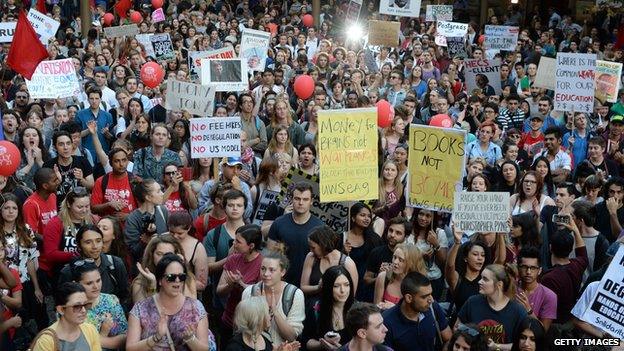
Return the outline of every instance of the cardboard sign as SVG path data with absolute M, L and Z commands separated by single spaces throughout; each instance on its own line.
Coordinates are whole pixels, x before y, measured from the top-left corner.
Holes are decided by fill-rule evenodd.
M 191 158 L 236 157 L 240 157 L 241 153 L 241 145 L 240 140 L 241 126 L 240 117 L 208 117 L 204 118 L 194 118 L 190 119 L 191 148 Z
M 49 17 L 33 8 L 28 11 L 27 17 L 33 28 L 39 37 L 40 42 L 46 46 L 47 46 L 49 39 L 55 37 L 57 31 L 61 23 Z
M 468 91 L 470 93 L 475 89 L 486 89 L 491 91 L 490 86 L 497 95 L 501 94 L 500 73 L 500 59 L 489 60 L 485 59 L 468 59 L 464 61 L 465 63 L 465 74 Z
M 379 12 L 382 14 L 392 15 L 404 17 L 419 17 L 421 6 L 421 0 L 380 0 Z
M 485 25 L 485 49 L 496 50 L 515 51 L 518 40 L 519 31 L 519 27 L 505 26 L 489 25 Z
M 428 22 L 434 22 L 439 20 L 442 21 L 453 21 L 453 5 L 426 5 L 426 16 L 425 20 Z
M 32 77 L 32 80 L 26 80 L 26 82 L 31 98 L 36 99 L 50 99 L 63 98 L 75 96 L 79 96 L 81 92 L 80 84 L 73 63 L 71 59 L 63 59 L 61 60 L 42 61 L 37 67 Z
M 321 110 L 318 114 L 318 145 L 320 165 L 320 200 L 324 202 L 370 200 L 378 198 L 378 186 L 377 141 L 378 137 L 377 128 L 377 109 L 350 109 L 348 110 Z
M 557 63 L 555 74 L 556 83 L 554 101 L 554 110 L 563 111 L 589 112 L 593 111 L 594 105 L 596 54 L 565 53 L 559 52 L 556 59 Z
M 280 193 L 275 191 L 268 190 L 264 190 L 260 196 L 258 202 L 258 206 L 255 213 L 253 217 L 253 224 L 261 226 L 264 219 L 265 214 L 269 206 L 273 203 L 277 202 Z
M 163 60 L 170 60 L 175 58 L 175 54 L 172 42 L 169 33 L 164 33 L 160 34 L 155 34 L 150 38 L 154 51 L 156 60 L 160 61 Z
M 195 78 L 201 77 L 201 59 L 231 59 L 236 57 L 236 55 L 233 47 L 228 46 L 217 50 L 209 51 L 190 51 L 188 57 L 190 74 L 192 79 L 197 79 Z
M 248 89 L 248 82 L 247 65 L 246 60 L 238 59 L 201 59 L 201 65 L 203 68 L 201 71 L 201 79 L 202 85 L 214 84 L 216 88 L 216 91 L 243 91 Z
M 595 97 L 603 103 L 605 102 L 616 102 L 621 81 L 622 71 L 622 63 L 610 62 L 611 61 L 596 60 L 595 87 Z
M 130 24 L 128 25 L 117 26 L 111 27 L 105 27 L 104 30 L 105 35 L 109 38 L 122 37 L 126 37 L 137 36 L 139 33 L 138 25 L 134 24 Z
M 453 222 L 456 228 L 464 232 L 464 231 L 507 233 L 510 229 L 507 222 L 510 214 L 510 194 L 507 192 L 469 192 L 464 191 L 455 193 L 455 198 L 453 216 Z
M 155 57 L 155 53 L 151 42 L 151 37 L 155 34 L 140 34 L 135 36 L 138 42 L 142 45 L 146 55 L 147 56 Z
M 589 306 L 582 315 L 582 320 L 604 331 L 621 340 L 624 339 L 624 301 L 621 295 L 623 282 L 622 273 L 624 270 L 624 245 L 620 245 L 616 254 L 613 258 L 599 284 L 599 287 Z
M 0 23 L 0 43 L 3 43 L 12 42 L 17 22 L 4 22 Z
M 466 49 L 466 41 L 464 37 L 446 37 L 446 42 L 448 50 L 449 57 L 453 58 L 454 57 L 460 57 L 464 58 L 468 57 Z
M 409 177 L 407 194 L 408 194 L 408 206 L 453 213 L 455 193 L 461 191 L 463 186 L 462 180 L 466 154 L 464 149 L 466 132 L 459 129 L 435 127 L 411 124 L 409 131 L 409 148 L 408 165 Z
M 176 111 L 185 110 L 194 115 L 197 115 L 202 117 L 211 116 L 214 109 L 215 90 L 213 86 L 195 84 L 174 80 L 168 80 L 166 93 L 165 106 L 167 110 L 172 110 Z
M 437 25 L 436 33 L 443 36 L 448 37 L 463 37 L 467 34 L 468 28 L 468 24 L 455 22 L 439 21 L 438 20 Z
M 382 21 L 371 20 L 369 23 L 369 38 L 368 45 L 398 46 L 399 40 L 400 22 L 394 22 Z
M 542 56 L 539 62 L 537 73 L 533 86 L 546 89 L 555 90 L 555 80 L 556 60 L 557 59 L 553 58 Z
M 362 0 L 350 0 L 348 4 L 347 10 L 346 13 L 346 23 L 353 23 L 358 21 L 361 10 L 362 4 Z M 286 2 L 283 3 L 286 4 Z
M 157 9 L 152 13 L 152 21 L 155 23 L 165 21 L 165 15 L 163 10 L 162 7 Z
M 265 68 L 267 57 L 268 59 L 268 49 L 270 45 L 271 38 L 271 34 L 267 32 L 249 29 L 245 28 L 243 31 L 241 39 L 240 58 L 246 59 L 249 72 L 250 71 L 258 71 L 263 72 Z

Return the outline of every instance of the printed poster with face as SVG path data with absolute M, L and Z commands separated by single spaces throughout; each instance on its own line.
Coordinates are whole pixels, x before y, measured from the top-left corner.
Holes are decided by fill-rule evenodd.
M 421 6 L 421 0 L 380 0 L 380 4 L 379 13 L 384 14 L 405 17 L 419 17 Z
M 249 89 L 247 63 L 245 59 L 202 59 L 201 64 L 202 68 L 201 73 L 201 85 L 213 85 L 216 87 L 216 91 L 243 91 Z
M 245 28 L 243 31 L 241 39 L 240 57 L 247 60 L 248 69 L 251 71 L 256 71 L 264 72 L 266 61 L 268 57 L 268 49 L 270 45 L 271 33 L 267 32 L 249 29 Z

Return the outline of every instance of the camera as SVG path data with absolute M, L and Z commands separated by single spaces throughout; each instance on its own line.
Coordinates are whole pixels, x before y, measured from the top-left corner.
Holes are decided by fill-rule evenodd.
M 142 232 L 150 234 L 156 232 L 154 231 L 149 231 L 149 228 L 150 224 L 155 224 L 155 216 L 152 214 L 146 213 L 142 215 L 141 219 L 143 224 L 142 227 Z

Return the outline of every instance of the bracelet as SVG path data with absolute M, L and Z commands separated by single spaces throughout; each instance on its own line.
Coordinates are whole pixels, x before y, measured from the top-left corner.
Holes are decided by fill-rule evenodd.
M 148 349 L 152 350 L 156 344 L 156 342 L 154 340 L 154 336 L 153 336 L 146 338 L 146 342 Z M 154 343 L 150 345 L 150 341 Z
M 534 309 L 531 309 L 527 311 L 528 316 L 529 315 L 532 315 L 534 311 L 532 310 Z
M 158 336 L 160 335 L 156 334 L 152 336 L 154 342 L 156 343 L 160 343 L 163 339 L 165 337 L 161 336 Z
M 192 341 L 196 339 L 196 335 L 195 334 L 191 334 L 190 336 L 183 339 L 183 343 L 186 344 L 187 344 Z

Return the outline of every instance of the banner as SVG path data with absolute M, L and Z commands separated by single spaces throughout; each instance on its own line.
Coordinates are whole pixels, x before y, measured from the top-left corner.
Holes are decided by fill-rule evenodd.
M 111 27 L 104 27 L 104 33 L 107 38 L 124 37 L 139 36 L 139 31 L 137 24 L 130 24 L 128 25 L 117 26 Z
M 464 37 L 447 37 L 446 42 L 448 49 L 448 53 L 450 58 L 458 57 L 467 58 L 468 56 L 466 49 L 465 41 L 466 41 Z
M 608 61 L 598 60 L 596 61 L 595 84 L 595 98 L 601 101 L 602 103 L 607 102 L 617 102 L 618 92 L 620 87 L 622 72 L 622 63 L 610 62 Z
M 207 117 L 203 118 L 190 118 L 191 149 L 191 158 L 236 157 L 240 157 L 241 153 L 240 135 L 241 127 L 240 117 Z
M 318 113 L 318 147 L 320 163 L 320 198 L 321 202 L 342 201 L 352 201 L 378 199 L 378 193 L 377 110 L 370 109 L 322 110 Z
M 408 206 L 452 213 L 454 208 L 455 191 L 461 191 L 463 186 L 462 181 L 465 159 L 465 131 L 451 128 L 447 129 L 435 127 L 411 124 L 409 130 L 409 145 L 408 168 L 409 173 L 408 188 Z
M 398 46 L 399 42 L 400 22 L 393 22 L 383 21 L 369 20 L 369 30 L 368 45 L 396 46 Z
M 442 21 L 453 21 L 453 5 L 426 5 L 426 16 L 425 21 L 430 22 L 434 22 L 439 20 Z
M 155 57 L 155 53 L 151 42 L 151 37 L 155 34 L 140 34 L 135 36 L 138 42 L 142 45 L 146 55 L 147 56 Z
M 380 0 L 380 4 L 379 11 L 382 14 L 392 15 L 404 17 L 419 17 L 421 5 L 421 0 Z
M 157 9 L 152 13 L 152 21 L 155 23 L 165 21 L 165 16 L 162 7 Z
M 599 288 L 588 307 L 583 314 L 581 319 L 586 322 L 600 329 L 621 340 L 624 339 L 624 301 L 621 294 L 624 290 L 622 279 L 622 273 L 624 270 L 624 245 L 620 244 L 619 248 L 616 254 L 613 258 L 599 284 Z
M 475 89 L 481 89 L 485 91 L 494 91 L 497 95 L 501 95 L 500 72 L 500 59 L 491 60 L 483 59 L 465 59 L 465 74 L 468 91 L 470 93 Z
M 201 59 L 229 59 L 237 57 L 233 47 L 228 46 L 217 50 L 209 51 L 190 51 L 188 56 L 189 66 L 189 71 L 192 79 L 196 79 L 201 76 Z
M 250 71 L 258 71 L 263 72 L 265 68 L 267 57 L 268 59 L 268 49 L 270 45 L 271 38 L 271 34 L 267 32 L 249 29 L 245 28 L 242 33 L 240 51 L 240 58 L 246 59 L 249 72 Z
M 42 61 L 37 67 L 32 77 L 32 80 L 26 80 L 26 82 L 31 98 L 36 99 L 48 98 L 51 99 L 71 97 L 80 95 L 81 87 L 73 63 L 71 59 L 64 59 L 60 60 Z
M 201 59 L 201 65 L 204 69 L 201 70 L 201 84 L 204 85 L 214 84 L 216 88 L 216 91 L 243 91 L 248 89 L 248 77 L 246 60 L 240 59 Z
M 4 22 L 0 23 L 0 43 L 8 43 L 12 42 L 17 22 Z
M 168 80 L 167 85 L 165 104 L 165 109 L 178 111 L 185 110 L 194 115 L 197 115 L 202 117 L 211 116 L 214 109 L 215 91 L 213 86 L 195 84 L 191 83 L 174 80 Z
M 441 35 L 447 37 L 463 37 L 467 34 L 468 28 L 468 24 L 455 22 L 439 21 L 438 20 L 437 25 L 436 34 Z
M 486 50 L 494 50 L 515 51 L 518 40 L 519 31 L 519 27 L 505 26 L 489 25 L 485 25 L 485 46 Z
M 468 231 L 505 233 L 509 232 L 508 220 L 510 213 L 510 194 L 507 192 L 472 192 L 463 191 L 455 193 L 455 197 L 453 215 L 453 221 L 455 228 L 463 232 Z
M 33 28 L 39 37 L 41 43 L 47 46 L 49 39 L 55 37 L 57 31 L 61 23 L 49 17 L 33 8 L 28 11 L 27 17 Z
M 169 33 L 163 33 L 161 34 L 155 34 L 150 38 L 154 51 L 155 55 L 155 59 L 159 61 L 165 60 L 171 60 L 175 58 L 175 55 L 172 42 Z
M 546 89 L 555 90 L 555 81 L 556 59 L 554 58 L 541 56 L 539 63 L 536 77 L 533 86 Z
M 557 63 L 555 74 L 556 81 L 554 103 L 554 110 L 560 111 L 593 112 L 594 104 L 596 54 L 567 53 L 559 52 L 556 59 Z
M 269 206 L 273 203 L 277 202 L 280 193 L 276 191 L 264 190 L 259 197 L 258 204 L 255 214 L 254 214 L 252 223 L 261 226 L 264 219 L 265 214 Z

